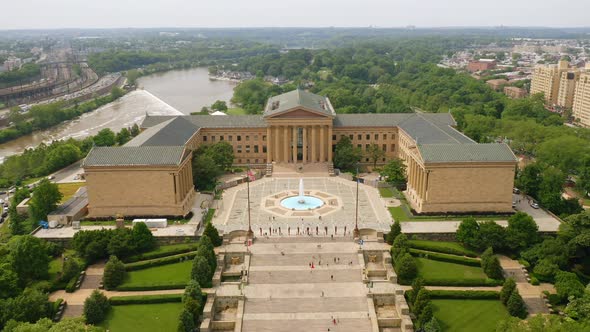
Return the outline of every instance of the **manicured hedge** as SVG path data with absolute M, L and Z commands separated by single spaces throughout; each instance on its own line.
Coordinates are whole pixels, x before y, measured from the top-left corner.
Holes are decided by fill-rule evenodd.
M 503 280 L 487 279 L 439 279 L 432 279 L 424 278 L 424 284 L 430 286 L 467 286 L 465 287 L 474 286 L 499 286 L 503 284 Z
M 431 299 L 500 299 L 500 293 L 496 291 L 465 291 L 443 290 L 430 290 L 429 293 Z
M 420 240 L 410 240 L 409 244 L 411 248 L 429 251 L 434 252 L 444 253 L 453 255 L 473 257 L 478 257 L 477 253 L 471 250 L 464 248 L 461 249 L 449 246 L 445 246 L 445 243 L 441 242 L 426 241 Z
M 197 247 L 196 244 L 192 244 L 185 247 L 177 248 L 173 250 L 168 251 L 156 252 L 149 252 L 141 254 L 128 257 L 122 260 L 125 263 L 132 263 L 140 261 L 149 260 L 166 257 L 176 255 L 193 251 L 195 251 Z
M 179 289 L 183 289 L 186 287 L 187 283 L 180 283 L 176 284 L 158 284 L 148 285 L 128 286 L 122 285 L 117 287 L 116 290 L 119 291 L 143 291 L 162 290 Z
M 453 263 L 465 265 L 470 266 L 480 267 L 481 263 L 479 259 L 472 258 L 447 254 L 435 252 L 426 251 L 417 249 L 410 248 L 410 253 L 414 256 L 427 258 L 433 260 Z
M 125 264 L 126 271 L 132 271 L 144 269 L 157 266 L 181 262 L 187 259 L 193 259 L 196 255 L 196 251 L 192 251 L 194 252 L 190 252 L 173 256 L 170 256 L 156 259 L 148 260 Z
M 110 305 L 116 305 L 139 304 L 149 304 L 166 303 L 170 303 L 181 302 L 182 294 L 163 294 L 159 295 L 155 295 L 133 296 L 117 296 L 109 298 Z

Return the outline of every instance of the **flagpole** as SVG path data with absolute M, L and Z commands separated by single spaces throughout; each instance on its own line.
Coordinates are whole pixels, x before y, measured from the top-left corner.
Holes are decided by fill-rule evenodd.
M 355 224 L 354 235 L 353 233 L 354 238 L 359 238 L 360 234 L 360 232 L 358 228 L 358 217 L 359 197 L 359 169 L 357 164 L 356 173 L 356 183 L 357 181 L 356 188 L 356 199 L 355 218 Z
M 250 202 L 250 185 L 249 187 L 250 179 L 250 165 L 248 165 L 247 178 L 247 199 L 248 219 L 248 227 L 247 238 L 249 239 L 253 239 L 253 232 L 251 226 L 251 221 Z

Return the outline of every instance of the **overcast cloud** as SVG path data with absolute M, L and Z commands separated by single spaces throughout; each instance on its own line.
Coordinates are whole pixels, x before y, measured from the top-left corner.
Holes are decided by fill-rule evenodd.
M 75 28 L 163 27 L 325 27 L 329 26 L 346 27 L 401 27 L 409 25 L 420 27 L 463 26 L 540 26 L 563 27 L 590 27 L 590 0 L 374 0 L 164 0 L 1 0 L 0 5 L 0 29 Z

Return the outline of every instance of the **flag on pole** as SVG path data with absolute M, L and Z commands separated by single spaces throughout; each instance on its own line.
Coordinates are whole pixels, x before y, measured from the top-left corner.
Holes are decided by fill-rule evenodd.
M 256 180 L 254 172 L 251 172 L 253 171 L 249 169 L 247 172 L 247 175 L 250 181 L 252 181 Z

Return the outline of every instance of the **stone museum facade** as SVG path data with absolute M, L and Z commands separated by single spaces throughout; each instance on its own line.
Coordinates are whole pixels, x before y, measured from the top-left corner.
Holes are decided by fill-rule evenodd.
M 262 115 L 228 116 L 197 115 L 191 116 L 146 116 L 141 125 L 142 133 L 122 147 L 94 148 L 83 163 L 88 184 L 89 217 L 105 217 L 120 214 L 131 216 L 170 215 L 179 216 L 189 214 L 194 198 L 191 164 L 192 151 L 201 145 L 225 141 L 232 145 L 235 156 L 234 164 L 265 168 L 267 164 L 282 165 L 331 165 L 336 143 L 344 136 L 349 137 L 353 145 L 365 152 L 372 144 L 376 144 L 386 153 L 379 165 L 394 157 L 403 159 L 407 166 L 408 188 L 405 194 L 412 208 L 418 213 L 469 213 L 473 212 L 504 213 L 512 211 L 512 192 L 516 158 L 507 145 L 498 143 L 478 144 L 454 128 L 456 123 L 449 113 L 344 114 L 336 114 L 328 98 L 300 90 L 295 90 L 269 99 Z M 363 157 L 362 163 L 371 164 L 370 158 Z

